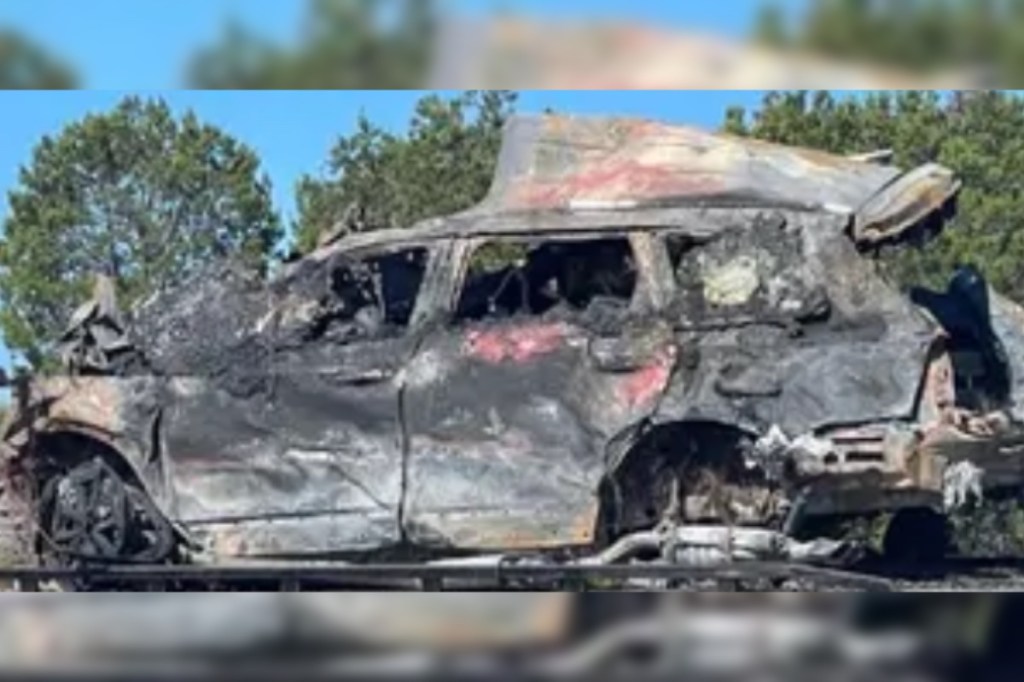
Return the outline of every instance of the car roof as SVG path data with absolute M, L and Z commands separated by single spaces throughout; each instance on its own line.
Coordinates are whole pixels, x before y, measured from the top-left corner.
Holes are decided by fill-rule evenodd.
M 350 234 L 313 251 L 305 258 L 321 260 L 337 253 L 398 249 L 453 237 L 496 235 L 537 235 L 584 232 L 622 232 L 625 227 L 694 224 L 694 217 L 720 209 L 771 208 L 839 214 L 889 230 L 920 219 L 944 205 L 960 188 L 949 170 L 931 163 L 907 173 L 898 168 L 850 157 L 632 118 L 544 115 L 513 117 L 507 122 L 491 187 L 485 198 L 467 211 L 421 221 L 411 226 Z

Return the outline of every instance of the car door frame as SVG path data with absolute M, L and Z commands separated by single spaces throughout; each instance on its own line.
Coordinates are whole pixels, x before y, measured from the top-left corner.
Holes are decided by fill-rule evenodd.
M 437 308 L 436 284 L 444 279 L 448 249 L 444 240 L 412 240 L 370 245 L 331 254 L 313 266 L 322 271 L 308 273 L 315 283 L 331 276 L 335 256 L 347 256 L 357 260 L 369 259 L 407 250 L 425 249 L 425 268 L 408 322 L 398 333 L 400 339 L 393 347 L 399 355 L 388 361 L 386 367 L 372 367 L 372 360 L 362 366 L 346 366 L 345 357 L 360 356 L 359 350 L 388 340 L 373 337 L 357 338 L 345 343 L 351 350 L 332 358 L 329 350 L 323 357 L 323 367 L 302 367 L 300 354 L 286 360 L 276 346 L 267 362 L 271 384 L 266 404 L 259 407 L 250 419 L 254 425 L 260 421 L 258 414 L 270 415 L 280 409 L 278 391 L 282 389 L 280 382 L 291 373 L 289 365 L 324 376 L 341 385 L 392 385 L 390 399 L 377 403 L 395 416 L 390 434 L 381 431 L 376 435 L 395 442 L 395 463 L 402 464 L 406 447 L 405 436 L 399 420 L 399 410 L 402 373 L 418 342 L 417 337 L 433 317 Z M 343 517 L 356 518 L 361 513 L 309 502 L 308 507 L 292 512 L 256 504 L 248 511 L 232 512 L 224 484 L 218 484 L 217 497 L 203 496 L 204 483 L 198 477 L 189 484 L 195 486 L 193 509 L 210 502 L 212 513 L 205 515 L 194 513 L 181 520 L 200 545 L 221 556 L 257 556 L 279 552 L 307 554 L 372 551 L 384 547 L 373 533 L 366 537 L 338 530 Z M 283 298 L 270 302 L 274 317 L 281 313 L 277 306 L 286 305 L 289 280 L 278 281 Z M 276 444 L 268 445 L 267 453 L 294 446 L 285 432 Z M 392 501 L 400 510 L 404 483 L 399 472 L 399 491 Z M 316 417 L 317 432 L 327 423 L 322 415 Z M 290 380 L 294 387 L 303 385 L 301 378 Z M 277 335 L 276 322 L 272 322 L 271 336 Z M 297 433 L 300 445 L 304 439 L 300 428 Z M 358 433 L 359 427 L 353 423 L 352 430 Z M 305 392 L 312 398 L 314 388 Z M 391 501 L 390 494 L 381 498 Z M 231 458 L 242 459 L 238 453 Z M 309 499 L 319 499 L 314 493 Z
M 664 278 L 667 267 L 651 230 L 635 226 L 617 227 L 623 223 L 610 223 L 608 228 L 598 229 L 531 232 L 527 230 L 497 234 L 474 234 L 452 238 L 448 276 L 437 288 L 439 308 L 434 319 L 444 325 L 453 325 L 459 297 L 467 280 L 470 261 L 477 249 L 486 244 L 568 241 L 593 241 L 620 237 L 628 242 L 636 274 L 636 281 L 630 303 L 630 315 L 649 316 L 652 322 L 663 322 L 663 312 L 668 303 Z M 658 330 L 667 345 L 660 348 L 669 357 L 658 356 L 655 374 L 650 374 L 651 363 L 635 368 L 618 369 L 619 375 L 626 380 L 634 369 L 647 373 L 640 387 L 641 395 L 624 421 L 629 423 L 621 430 L 603 442 L 588 483 L 594 503 L 587 510 L 575 509 L 580 514 L 564 518 L 566 533 L 551 532 L 545 528 L 546 537 L 541 541 L 539 534 L 500 522 L 490 529 L 485 521 L 480 528 L 457 526 L 458 533 L 465 542 L 461 549 L 486 549 L 502 547 L 526 547 L 537 543 L 590 544 L 597 534 L 599 484 L 614 456 L 608 453 L 625 432 L 629 432 L 654 412 L 674 370 L 675 360 L 674 337 L 666 330 Z M 576 323 L 580 333 L 590 340 L 600 337 L 598 331 Z M 407 434 L 410 451 L 407 457 L 407 466 L 416 455 L 411 446 L 414 434 Z M 583 361 L 593 365 L 589 340 L 586 348 L 579 351 L 589 355 Z M 415 497 L 406 497 L 405 505 L 415 505 Z M 615 332 L 616 339 L 622 336 L 624 328 Z M 413 482 L 407 474 L 407 491 Z M 416 513 L 410 510 L 410 520 Z M 605 370 L 591 370 L 598 374 Z

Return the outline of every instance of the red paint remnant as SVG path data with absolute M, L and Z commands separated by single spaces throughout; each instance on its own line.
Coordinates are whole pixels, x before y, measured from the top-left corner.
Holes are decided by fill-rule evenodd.
M 488 330 L 474 330 L 467 333 L 465 345 L 467 354 L 491 363 L 500 363 L 508 360 L 518 363 L 522 363 L 544 354 L 552 352 L 562 345 L 569 332 L 567 326 L 561 323 L 549 323 L 547 324 L 530 324 L 511 328 Z
M 645 405 L 663 392 L 669 380 L 673 363 L 674 354 L 670 349 L 659 354 L 651 364 L 641 368 L 625 376 L 616 388 L 616 392 L 619 402 L 630 408 L 634 408 Z
M 721 176 L 713 173 L 683 172 L 670 167 L 649 165 L 623 159 L 613 159 L 576 174 L 547 181 L 535 181 L 514 188 L 510 203 L 534 208 L 564 206 L 575 200 L 638 200 L 711 193 L 725 189 Z

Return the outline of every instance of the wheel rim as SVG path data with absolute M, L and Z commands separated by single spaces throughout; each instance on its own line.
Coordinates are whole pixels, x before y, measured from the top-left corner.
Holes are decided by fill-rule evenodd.
M 143 491 L 124 482 L 114 469 L 98 457 L 51 478 L 44 487 L 40 497 L 40 525 L 45 545 L 58 556 L 60 563 L 74 563 L 79 560 L 146 562 L 160 561 L 168 555 L 173 545 L 173 534 L 169 525 Z

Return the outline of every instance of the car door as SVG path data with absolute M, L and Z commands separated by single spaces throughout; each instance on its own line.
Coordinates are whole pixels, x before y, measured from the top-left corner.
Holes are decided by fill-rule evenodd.
M 594 537 L 598 503 L 596 492 L 614 442 L 654 408 L 676 361 L 671 332 L 656 320 L 657 299 L 646 266 L 651 245 L 647 234 L 615 234 L 569 235 L 531 240 L 466 240 L 454 256 L 450 322 L 425 334 L 409 367 L 402 405 L 410 445 L 402 520 L 405 533 L 415 543 L 470 549 L 515 549 L 588 544 Z
M 400 541 L 399 513 L 403 486 L 403 445 L 399 411 L 399 375 L 415 344 L 413 331 L 419 323 L 419 296 L 434 255 L 423 247 L 357 256 L 342 256 L 298 270 L 295 276 L 279 283 L 271 293 L 264 337 L 272 339 L 273 351 L 257 371 L 268 379 L 250 393 L 233 393 L 221 386 L 178 386 L 170 434 L 178 517 L 215 553 L 223 555 L 286 555 L 373 551 Z

